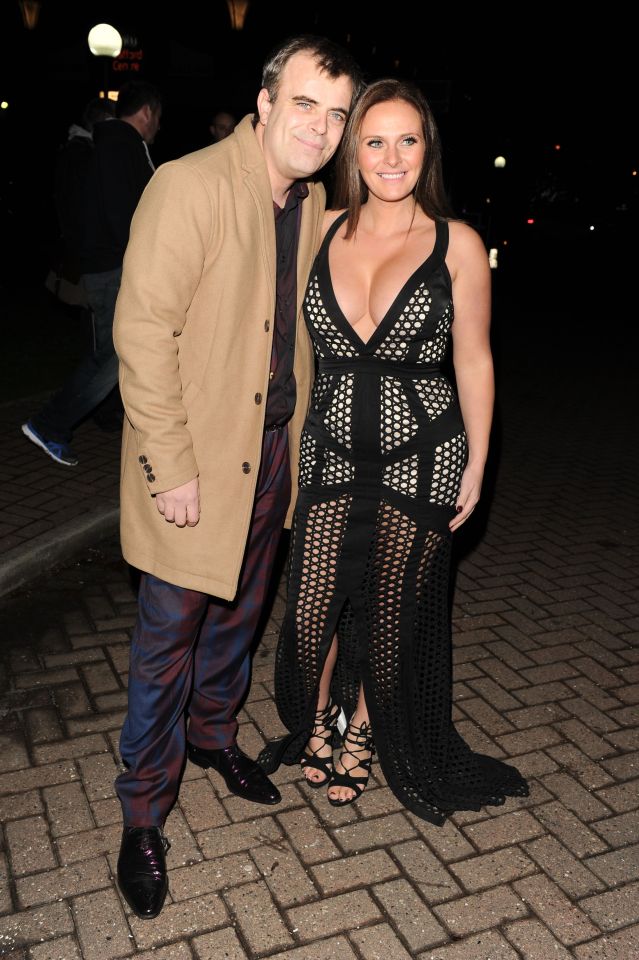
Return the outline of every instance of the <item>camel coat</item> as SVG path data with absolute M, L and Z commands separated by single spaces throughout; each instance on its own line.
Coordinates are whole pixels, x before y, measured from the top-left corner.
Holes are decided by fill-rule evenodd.
M 122 454 L 121 497 L 121 533 L 124 556 L 129 563 L 168 582 L 231 600 L 235 595 L 249 528 L 260 461 L 275 312 L 276 248 L 272 193 L 263 156 L 248 115 L 228 139 L 160 167 L 147 187 L 133 218 L 114 324 L 114 341 L 120 360 L 120 386 L 126 412 Z M 297 332 L 294 370 L 297 387 L 297 408 L 288 428 L 294 491 L 297 487 L 299 437 L 308 406 L 313 370 L 312 348 L 300 310 L 306 283 L 320 236 L 325 194 L 322 185 L 309 184 L 310 193 L 303 203 L 297 267 Z M 199 476 L 201 517 L 197 526 L 178 528 L 159 514 L 153 495 L 176 487 Z

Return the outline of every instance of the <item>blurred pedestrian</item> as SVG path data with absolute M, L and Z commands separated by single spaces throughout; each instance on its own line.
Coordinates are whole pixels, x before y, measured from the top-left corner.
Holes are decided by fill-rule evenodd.
M 218 142 L 229 136 L 235 128 L 236 124 L 236 119 L 231 113 L 224 111 L 219 111 L 214 114 L 211 120 L 209 127 L 212 142 Z
M 117 119 L 108 119 L 95 124 L 93 131 L 94 144 L 85 191 L 85 212 L 79 229 L 77 249 L 82 282 L 94 319 L 94 349 L 81 362 L 69 379 L 41 410 L 22 425 L 22 431 L 29 439 L 57 462 L 67 466 L 75 466 L 79 460 L 70 446 L 75 426 L 96 408 L 118 383 L 118 363 L 113 346 L 112 325 L 131 220 L 139 199 L 154 170 L 148 148 L 159 130 L 162 107 L 159 92 L 151 83 L 136 81 L 122 86 L 116 108 Z

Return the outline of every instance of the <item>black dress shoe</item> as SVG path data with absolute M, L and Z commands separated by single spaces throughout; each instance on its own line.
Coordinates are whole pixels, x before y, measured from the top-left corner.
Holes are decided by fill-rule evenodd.
M 165 859 L 165 854 L 170 846 L 169 842 L 163 835 L 159 827 L 124 827 L 117 869 L 118 884 L 125 899 L 135 914 L 141 919 L 151 919 L 158 916 L 162 908 L 168 888 Z
M 213 767 L 222 776 L 230 792 L 245 799 L 258 803 L 273 804 L 280 802 L 281 795 L 278 789 L 270 780 L 259 765 L 245 754 L 236 743 L 221 749 L 205 750 L 187 742 L 187 754 L 190 761 L 203 768 Z

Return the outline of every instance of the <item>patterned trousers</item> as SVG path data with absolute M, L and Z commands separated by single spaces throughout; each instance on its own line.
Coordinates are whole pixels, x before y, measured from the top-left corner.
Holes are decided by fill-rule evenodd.
M 162 826 L 176 798 L 185 761 L 187 717 L 189 741 L 203 749 L 218 749 L 234 743 L 237 732 L 236 712 L 250 679 L 250 651 L 261 614 L 290 497 L 290 477 L 287 427 L 265 431 L 254 506 L 237 596 L 233 602 L 225 602 L 203 593 L 173 585 L 148 574 L 142 574 L 138 603 L 138 617 L 132 638 L 128 695 L 128 711 L 121 734 L 120 754 L 127 769 L 116 779 L 116 790 L 122 805 L 125 826 Z

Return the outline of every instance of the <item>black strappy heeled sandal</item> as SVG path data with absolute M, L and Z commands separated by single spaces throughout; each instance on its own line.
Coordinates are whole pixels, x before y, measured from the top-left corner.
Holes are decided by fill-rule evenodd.
M 324 774 L 324 779 L 317 781 L 310 779 L 304 774 L 305 780 L 312 789 L 317 789 L 326 785 L 330 780 L 333 774 L 332 739 L 337 726 L 337 722 L 341 712 L 341 708 L 329 698 L 328 706 L 316 712 L 313 730 L 300 761 L 302 770 L 309 768 L 315 769 Z M 314 738 L 323 741 L 315 750 L 310 750 L 309 743 Z M 320 752 L 327 747 L 331 747 L 331 754 L 327 757 L 320 756 Z
M 351 803 L 360 797 L 368 782 L 373 756 L 375 750 L 370 723 L 363 722 L 358 728 L 351 720 L 344 734 L 342 756 L 345 754 L 354 758 L 358 762 L 348 769 L 343 763 L 345 773 L 341 773 L 334 771 L 328 785 L 345 787 L 354 791 L 354 796 L 347 799 L 338 799 L 327 796 L 329 803 L 334 806 L 343 806 Z M 354 776 L 353 772 L 358 769 L 363 769 L 366 775 Z M 358 755 L 364 752 L 369 752 L 368 756 L 361 759 Z

